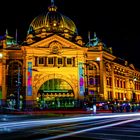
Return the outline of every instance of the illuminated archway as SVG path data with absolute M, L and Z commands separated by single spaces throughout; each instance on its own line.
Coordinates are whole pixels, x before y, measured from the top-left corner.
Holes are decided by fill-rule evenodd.
M 48 94 L 48 96 L 51 94 L 55 95 L 53 96 L 58 95 L 59 97 L 59 94 L 64 94 L 61 96 L 67 97 L 69 93 L 70 94 L 74 94 L 73 91 L 73 90 L 69 83 L 62 79 L 54 78 L 55 79 L 51 79 L 42 84 L 42 85 L 39 90 L 38 92 L 41 92 L 45 94 Z
M 62 79 L 54 78 L 52 79 L 51 79 L 43 83 L 39 89 L 37 95 L 37 100 L 40 108 L 63 108 L 74 107 L 75 103 L 74 102 L 75 98 L 74 97 L 74 92 L 70 84 L 66 81 Z
M 75 77 L 75 79 L 71 79 L 68 77 L 61 74 L 51 74 L 44 76 L 38 79 L 34 85 L 33 90 L 34 94 L 33 92 L 34 96 L 34 100 L 37 96 L 37 94 L 39 90 L 40 90 L 42 85 L 47 81 L 54 79 L 61 79 L 61 80 L 66 82 L 71 88 L 74 96 L 76 99 L 78 96 L 78 81 L 77 81 Z

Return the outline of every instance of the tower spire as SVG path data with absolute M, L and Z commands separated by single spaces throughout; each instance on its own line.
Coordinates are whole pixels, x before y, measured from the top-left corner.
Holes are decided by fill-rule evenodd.
M 96 36 L 96 32 L 94 32 L 94 38 L 98 37 Z
M 17 28 L 15 33 L 16 45 L 17 43 L 17 36 L 18 38 L 17 33 Z
M 89 41 L 88 44 L 90 48 L 91 42 L 90 31 L 88 31 L 88 39 Z
M 5 34 L 7 37 L 8 35 L 8 29 L 6 29 Z
M 57 9 L 57 8 L 54 4 L 54 0 L 51 0 L 51 5 L 48 7 L 49 11 L 56 11 Z

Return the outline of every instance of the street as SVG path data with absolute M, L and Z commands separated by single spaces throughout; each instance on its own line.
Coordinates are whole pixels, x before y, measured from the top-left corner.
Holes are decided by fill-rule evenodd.
M 68 140 L 69 139 L 74 139 L 72 140 L 80 139 L 109 140 L 131 140 L 135 139 L 136 140 L 140 139 L 140 113 L 101 113 L 99 114 L 88 114 L 73 116 L 56 117 L 52 118 L 48 118 L 42 117 L 42 118 L 27 116 L 22 117 L 16 121 L 16 117 L 18 118 L 18 115 L 14 118 L 10 121 L 5 119 L 1 120 L 0 127 L 0 135 L 2 140 L 17 140 L 21 139 L 40 140 L 62 139 L 64 138 Z

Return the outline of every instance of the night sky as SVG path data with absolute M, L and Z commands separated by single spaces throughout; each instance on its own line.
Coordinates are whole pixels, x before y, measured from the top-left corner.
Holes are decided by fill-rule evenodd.
M 109 47 L 113 47 L 113 54 L 123 59 L 128 60 L 129 63 L 133 63 L 135 67 L 140 68 L 140 62 L 139 64 L 140 56 L 139 52 L 140 46 L 140 42 L 139 44 L 140 38 L 140 10 L 138 2 L 137 0 L 132 1 L 124 0 L 126 2 L 122 2 L 123 0 L 94 0 L 55 0 L 55 4 L 58 8 L 58 12 L 59 12 L 73 20 L 78 30 L 79 36 L 80 34 L 87 43 L 88 39 L 88 31 L 92 32 L 91 33 L 91 38 L 93 37 L 93 33 L 96 32 L 97 36 Z M 18 40 L 25 40 L 27 31 L 30 23 L 37 16 L 47 11 L 51 0 L 42 0 L 38 1 L 32 0 L 21 0 L 17 2 L 15 1 L 3 1 L 0 7 L 1 18 L 0 23 L 0 35 L 3 35 L 7 27 L 10 36 L 15 36 L 15 32 L 17 27 L 18 33 Z

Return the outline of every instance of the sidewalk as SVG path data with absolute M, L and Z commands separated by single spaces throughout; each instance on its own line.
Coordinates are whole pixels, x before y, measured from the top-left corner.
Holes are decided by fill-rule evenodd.
M 69 110 L 46 110 L 32 111 L 7 111 L 2 113 L 1 111 L 0 114 L 10 114 L 19 115 L 32 114 L 36 114 L 40 115 L 43 114 L 41 115 L 45 114 L 43 115 L 48 114 L 64 114 L 62 115 L 66 114 L 64 115 L 69 114 L 69 115 L 72 114 L 70 115 L 75 114 L 92 114 L 93 112 L 94 111 L 90 110 L 86 111 L 88 110 L 76 109 L 71 110 L 73 109 Z M 97 115 L 99 113 L 110 113 L 113 111 L 109 110 L 98 110 L 96 111 Z

